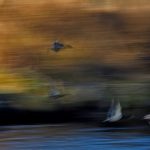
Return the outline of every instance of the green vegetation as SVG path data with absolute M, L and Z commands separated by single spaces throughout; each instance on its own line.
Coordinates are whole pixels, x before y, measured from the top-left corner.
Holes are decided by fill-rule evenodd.
M 87 82 L 83 83 L 79 82 L 75 84 L 73 81 L 70 85 L 66 85 L 60 80 L 52 80 L 51 78 L 47 78 L 40 74 L 36 72 L 32 71 L 28 69 L 15 69 L 10 71 L 6 70 L 0 71 L 0 76 L 1 80 L 0 85 L 0 94 L 7 93 L 13 93 L 19 95 L 13 98 L 9 102 L 12 107 L 24 109 L 35 110 L 54 110 L 60 107 L 66 107 L 79 106 L 84 103 L 88 102 L 92 102 L 94 103 L 102 100 L 106 101 L 111 101 L 112 98 L 119 99 L 124 107 L 143 107 L 150 103 L 149 99 L 150 95 L 149 93 L 150 80 L 143 78 L 137 79 L 115 80 L 113 78 L 110 80 L 104 80 L 101 78 L 99 82 L 91 83 L 93 82 Z M 54 99 L 49 97 L 49 93 L 54 85 L 61 93 L 66 94 L 66 96 L 58 99 Z

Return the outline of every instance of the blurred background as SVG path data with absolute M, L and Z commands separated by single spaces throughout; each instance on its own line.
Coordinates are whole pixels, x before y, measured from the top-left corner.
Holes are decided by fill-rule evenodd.
M 0 0 L 0 102 L 1 108 L 8 108 L 41 111 L 52 111 L 60 108 L 67 109 L 71 109 L 75 107 L 85 106 L 89 111 L 98 109 L 100 111 L 108 107 L 112 98 L 119 99 L 123 107 L 127 109 L 131 108 L 134 113 L 138 112 L 141 116 L 147 112 L 150 105 L 150 67 L 149 69 L 150 61 L 150 0 L 57 0 Z M 70 47 L 61 49 L 57 53 L 51 49 L 53 42 L 57 40 L 65 44 L 70 45 Z M 63 95 L 57 99 L 50 96 L 53 89 Z
M 114 150 L 146 150 L 150 149 L 150 132 L 148 124 L 149 116 L 145 116 L 150 113 L 150 27 L 150 0 L 0 0 L 0 120 L 0 149 L 5 150 L 61 150 L 76 150 L 76 146 L 79 150 L 95 150 L 99 149 Z M 103 120 L 108 119 L 110 113 L 107 114 L 113 98 L 117 103 L 116 114 L 122 117 L 127 116 L 126 122 L 124 127 L 101 127 Z M 143 119 L 144 115 L 147 120 Z

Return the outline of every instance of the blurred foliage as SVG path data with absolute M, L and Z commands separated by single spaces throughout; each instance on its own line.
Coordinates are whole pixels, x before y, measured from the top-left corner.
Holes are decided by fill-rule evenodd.
M 87 0 L 83 1 L 75 0 L 64 1 L 56 0 L 39 0 L 38 2 L 34 0 L 9 0 L 2 3 L 0 13 L 0 35 L 1 33 L 0 42 L 0 93 L 3 94 L 15 93 L 19 95 L 11 101 L 11 106 L 28 109 L 54 109 L 58 107 L 78 105 L 84 102 L 95 101 L 105 101 L 110 102 L 112 98 L 118 99 L 126 106 L 142 106 L 150 104 L 149 100 L 150 96 L 150 79 L 149 75 L 150 53 L 149 54 L 150 43 L 149 39 L 150 35 L 150 23 L 149 19 L 150 15 L 150 4 L 149 0 L 129 0 L 125 1 L 121 0 Z M 72 46 L 72 48 L 65 49 L 57 53 L 50 50 L 51 44 L 57 39 Z M 68 95 L 59 99 L 53 99 L 48 96 L 53 86 L 60 90 L 64 94 Z
M 150 96 L 149 92 L 150 82 L 149 78 L 142 78 L 142 74 L 139 79 L 135 79 L 129 80 L 130 79 L 122 80 L 118 80 L 114 79 L 104 80 L 101 77 L 101 82 L 89 83 L 88 82 L 84 83 L 70 83 L 64 82 L 64 83 L 60 80 L 54 80 L 50 78 L 46 78 L 45 76 L 34 71 L 26 68 L 25 69 L 21 69 L 7 70 L 1 70 L 0 73 L 1 82 L 0 83 L 0 90 L 1 94 L 4 93 L 18 93 L 18 97 L 12 99 L 10 103 L 12 107 L 36 110 L 52 110 L 61 107 L 67 107 L 78 106 L 85 102 L 91 102 L 95 103 L 96 101 L 101 103 L 101 101 L 110 102 L 114 98 L 120 100 L 124 107 L 143 107 L 150 104 L 149 98 Z M 66 96 L 58 99 L 54 99 L 49 97 L 50 92 L 53 87 L 57 88 L 62 94 L 66 94 Z

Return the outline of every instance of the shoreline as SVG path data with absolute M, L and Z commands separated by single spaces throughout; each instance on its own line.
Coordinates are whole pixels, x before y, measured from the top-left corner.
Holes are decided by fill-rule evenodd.
M 11 108 L 6 108 L 0 109 L 0 116 L 1 120 L 0 122 L 0 126 L 11 125 L 31 125 L 48 124 L 52 124 L 71 123 L 79 123 L 95 125 L 100 127 L 104 127 L 102 121 L 103 121 L 105 116 L 106 116 L 104 112 L 100 112 L 97 108 L 97 110 L 92 110 L 85 108 L 77 108 L 73 107 L 75 108 L 63 109 L 63 108 L 55 110 L 56 111 L 39 111 L 27 110 Z M 147 125 L 146 121 L 139 117 L 128 120 L 124 125 L 129 127 L 131 123 L 131 126 L 142 125 Z M 119 127 L 119 125 L 113 125 L 113 127 Z

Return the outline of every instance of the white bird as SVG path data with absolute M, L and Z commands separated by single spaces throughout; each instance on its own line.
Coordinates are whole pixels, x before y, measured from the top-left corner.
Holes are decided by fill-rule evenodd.
M 57 97 L 61 95 L 60 91 L 56 89 L 52 89 L 50 94 L 52 98 L 53 97 Z
M 116 122 L 120 120 L 121 118 L 122 120 L 123 115 L 122 114 L 122 110 L 119 100 L 116 104 L 113 99 L 112 102 L 112 103 L 110 108 L 108 112 L 106 120 L 103 121 L 106 122 Z
M 150 125 L 150 114 L 144 116 L 144 120 L 147 120 Z
M 60 90 L 55 87 L 54 87 L 50 90 L 49 97 L 55 99 L 63 97 L 69 94 L 63 94 Z

